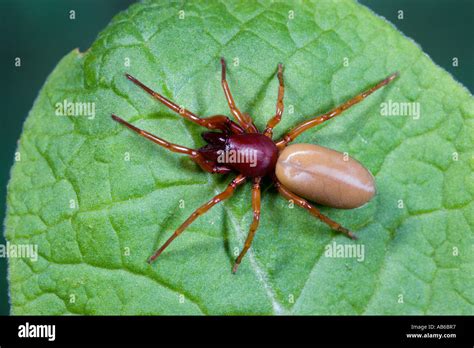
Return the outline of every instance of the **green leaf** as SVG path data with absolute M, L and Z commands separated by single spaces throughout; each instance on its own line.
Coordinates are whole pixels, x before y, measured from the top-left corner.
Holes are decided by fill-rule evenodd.
M 43 87 L 28 117 L 18 146 L 21 159 L 14 164 L 8 190 L 6 237 L 11 244 L 38 244 L 39 259 L 9 258 L 9 272 L 12 314 L 451 314 L 474 314 L 473 252 L 474 194 L 473 165 L 474 105 L 472 95 L 395 28 L 360 5 L 351 1 L 265 2 L 238 1 L 169 3 L 145 1 L 116 16 L 86 53 L 72 52 L 62 59 Z M 225 188 L 231 177 L 204 174 L 188 157 L 170 153 L 112 121 L 109 114 L 114 113 L 142 128 L 175 143 L 194 148 L 204 145 L 199 133 L 204 129 L 183 119 L 148 96 L 124 77 L 126 71 L 171 99 L 202 116 L 230 114 L 220 84 L 220 56 L 229 62 L 228 80 L 238 106 L 253 117 L 261 130 L 275 111 L 277 88 L 276 69 L 279 62 L 285 64 L 285 113 L 274 134 L 279 137 L 296 124 L 340 104 L 396 70 L 401 77 L 339 117 L 305 133 L 297 141 L 323 145 L 349 154 L 367 166 L 375 176 L 379 193 L 367 206 L 353 210 L 321 209 L 332 218 L 355 231 L 360 238 L 356 243 L 336 234 L 301 208 L 292 208 L 266 182 L 262 198 L 262 219 L 254 243 L 236 275 L 230 274 L 235 250 L 241 248 L 252 217 L 249 184 L 191 225 L 151 267 L 145 260 L 193 210 Z M 95 117 L 56 116 L 56 104 L 65 101 L 95 103 Z M 381 104 L 388 101 L 420 103 L 420 117 L 381 115 Z M 327 257 L 325 247 L 333 243 L 364 246 L 364 259 Z

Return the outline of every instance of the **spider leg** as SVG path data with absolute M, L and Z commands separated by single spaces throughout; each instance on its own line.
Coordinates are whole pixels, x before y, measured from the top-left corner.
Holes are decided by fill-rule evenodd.
M 228 173 L 232 170 L 224 166 L 220 166 L 211 161 L 207 160 L 196 150 L 192 149 L 179 145 L 170 143 L 165 140 L 154 135 L 133 125 L 119 117 L 115 115 L 112 115 L 112 118 L 116 121 L 124 125 L 135 132 L 153 142 L 173 152 L 185 154 L 191 157 L 191 159 L 197 163 L 203 170 L 212 173 L 217 173 L 224 174 Z
M 155 252 L 148 260 L 149 263 L 151 263 L 159 257 L 160 255 L 176 237 L 180 235 L 195 219 L 205 213 L 216 204 L 232 196 L 235 188 L 244 182 L 246 178 L 240 174 L 229 184 L 225 190 L 214 197 L 209 201 L 194 211 L 178 228 L 164 244 L 158 249 Z
M 245 132 L 256 133 L 258 131 L 252 120 L 248 114 L 242 114 L 236 105 L 229 88 L 226 78 L 226 64 L 224 58 L 221 58 L 221 64 L 222 68 L 221 73 L 221 83 L 231 112 Z
M 357 236 L 350 231 L 320 212 L 319 210 L 310 204 L 304 199 L 293 193 L 289 190 L 282 184 L 276 179 L 274 179 L 275 186 L 276 186 L 280 194 L 285 198 L 292 201 L 301 207 L 307 210 L 314 216 L 326 224 L 334 230 L 342 233 L 352 239 L 357 239 Z
M 223 115 L 217 115 L 206 118 L 201 118 L 188 110 L 179 106 L 173 102 L 166 98 L 160 94 L 154 91 L 132 76 L 128 74 L 124 74 L 128 79 L 141 88 L 149 94 L 155 99 L 159 101 L 166 106 L 183 117 L 197 124 L 212 130 L 217 129 L 224 131 L 228 130 L 235 134 L 244 133 L 241 127 L 227 117 Z
M 349 100 L 325 114 L 319 116 L 311 119 L 300 124 L 295 127 L 280 140 L 276 143 L 277 147 L 281 150 L 289 143 L 305 131 L 328 120 L 341 114 L 342 112 L 363 100 L 371 94 L 380 88 L 388 84 L 398 76 L 398 72 L 392 74 L 367 90 Z
M 253 179 L 252 197 L 253 220 L 248 233 L 244 246 L 242 250 L 238 256 L 234 264 L 232 271 L 235 274 L 243 258 L 246 254 L 252 243 L 254 236 L 259 224 L 260 216 L 260 197 L 261 193 L 260 190 L 260 186 L 261 176 Z
M 273 128 L 280 122 L 282 114 L 283 114 L 284 106 L 283 102 L 284 92 L 283 69 L 282 64 L 278 64 L 278 70 L 277 77 L 278 75 L 279 85 L 278 94 L 276 108 L 276 113 L 273 118 L 268 121 L 264 134 L 272 139 L 273 132 Z

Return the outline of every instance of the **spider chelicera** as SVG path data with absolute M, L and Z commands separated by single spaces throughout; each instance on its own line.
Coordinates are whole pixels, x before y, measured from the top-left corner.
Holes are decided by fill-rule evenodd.
M 198 149 L 193 149 L 170 143 L 144 130 L 138 128 L 113 114 L 112 118 L 142 136 L 171 151 L 187 155 L 205 171 L 214 174 L 227 174 L 233 172 L 238 174 L 228 185 L 225 190 L 194 211 L 175 231 L 167 241 L 148 259 L 149 264 L 157 259 L 176 237 L 180 235 L 195 219 L 206 212 L 216 204 L 231 197 L 236 188 L 244 183 L 248 177 L 252 182 L 252 201 L 253 219 L 243 248 L 235 261 L 232 272 L 236 272 L 238 267 L 251 245 L 260 220 L 260 184 L 263 177 L 269 176 L 280 194 L 285 198 L 304 208 L 334 230 L 354 239 L 357 237 L 350 231 L 323 214 L 306 200 L 293 192 L 282 183 L 274 172 L 280 155 L 290 142 L 307 130 L 328 120 L 339 115 L 345 110 L 358 103 L 375 91 L 389 83 L 397 77 L 397 73 L 392 74 L 365 91 L 326 113 L 308 120 L 298 125 L 280 139 L 276 141 L 272 141 L 273 129 L 280 121 L 284 110 L 283 99 L 284 93 L 283 66 L 279 63 L 277 74 L 279 85 L 275 114 L 268 122 L 264 131 L 260 132 L 249 115 L 242 112 L 237 108 L 226 80 L 226 61 L 221 57 L 222 75 L 221 83 L 231 112 L 237 122 L 231 120 L 223 115 L 218 115 L 202 118 L 174 103 L 151 89 L 129 74 L 125 74 L 127 78 L 163 104 L 186 119 L 213 131 L 201 133 L 203 138 L 208 144 Z M 248 158 L 249 153 L 254 154 L 255 162 L 243 161 L 235 161 L 235 158 Z M 233 151 L 236 155 L 232 161 L 232 156 L 220 156 L 224 153 Z M 339 181 L 332 180 L 330 173 L 327 180 L 333 181 L 339 186 Z

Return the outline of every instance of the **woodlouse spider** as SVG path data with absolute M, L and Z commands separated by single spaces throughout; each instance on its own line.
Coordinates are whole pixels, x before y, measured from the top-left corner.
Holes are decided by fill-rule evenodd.
M 221 57 L 222 75 L 221 83 L 231 112 L 237 123 L 222 115 L 218 115 L 202 118 L 183 108 L 154 91 L 127 73 L 127 78 L 163 104 L 186 119 L 210 130 L 201 134 L 207 144 L 197 150 L 170 143 L 144 130 L 138 128 L 115 115 L 112 118 L 142 136 L 171 151 L 187 155 L 205 171 L 214 174 L 227 174 L 234 171 L 238 174 L 228 185 L 226 189 L 193 212 L 160 248 L 148 260 L 149 264 L 157 259 L 176 237 L 180 235 L 194 220 L 218 203 L 231 197 L 236 188 L 244 183 L 247 178 L 252 179 L 252 199 L 253 219 L 243 248 L 235 261 L 232 271 L 234 274 L 250 247 L 260 220 L 260 184 L 263 177 L 269 176 L 281 195 L 301 207 L 336 231 L 345 234 L 348 238 L 356 239 L 355 234 L 320 212 L 308 200 L 329 206 L 348 209 L 360 206 L 369 201 L 375 193 L 375 184 L 372 175 L 358 162 L 336 151 L 310 144 L 298 144 L 286 146 L 305 131 L 341 114 L 345 110 L 358 103 L 377 90 L 389 83 L 397 77 L 399 73 L 394 73 L 363 92 L 330 111 L 299 124 L 278 141 L 272 141 L 273 128 L 280 122 L 284 107 L 283 101 L 284 93 L 283 66 L 279 63 L 277 74 L 279 85 L 275 114 L 268 122 L 264 131 L 259 131 L 248 114 L 243 113 L 237 108 L 226 80 L 226 61 Z

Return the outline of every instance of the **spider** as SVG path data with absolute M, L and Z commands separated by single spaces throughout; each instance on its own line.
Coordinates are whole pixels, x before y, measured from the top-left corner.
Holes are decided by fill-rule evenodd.
M 375 192 L 375 186 L 372 175 L 358 162 L 352 159 L 341 165 L 339 152 L 314 145 L 306 144 L 287 145 L 307 130 L 339 115 L 347 109 L 363 100 L 375 91 L 393 81 L 399 75 L 395 72 L 365 91 L 326 113 L 310 119 L 296 126 L 279 140 L 272 140 L 274 127 L 280 122 L 284 108 L 283 100 L 284 94 L 283 65 L 278 65 L 277 75 L 279 84 L 275 115 L 268 122 L 263 132 L 259 131 L 250 116 L 237 108 L 226 79 L 226 62 L 221 57 L 221 82 L 230 111 L 236 122 L 223 115 L 218 115 L 202 118 L 183 108 L 151 89 L 129 74 L 124 75 L 131 81 L 160 102 L 184 118 L 210 130 L 202 133 L 203 138 L 208 144 L 198 149 L 193 149 L 171 143 L 131 124 L 112 113 L 112 118 L 140 135 L 173 152 L 187 155 L 205 171 L 214 174 L 227 174 L 235 171 L 238 175 L 229 183 L 226 189 L 198 208 L 180 225 L 164 244 L 149 257 L 148 263 L 155 261 L 170 244 L 177 237 L 196 219 L 218 203 L 231 197 L 237 187 L 241 185 L 248 179 L 252 182 L 252 201 L 253 219 L 243 247 L 234 264 L 231 272 L 235 273 L 251 245 L 260 221 L 260 187 L 262 178 L 268 176 L 282 196 L 301 207 L 336 231 L 345 234 L 348 238 L 356 239 L 355 234 L 323 214 L 305 198 L 325 205 L 343 208 L 353 208 L 368 202 Z M 235 158 L 245 159 L 249 153 L 254 155 L 256 161 L 252 163 L 242 160 L 236 162 Z M 221 156 L 233 151 L 235 156 Z M 356 201 L 347 201 L 351 195 Z M 292 151 L 298 146 L 303 147 Z

